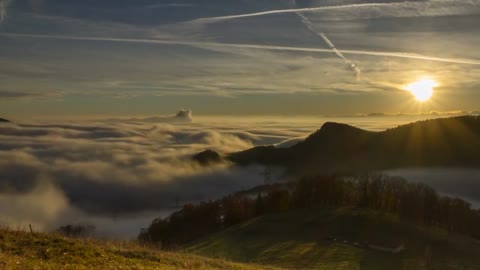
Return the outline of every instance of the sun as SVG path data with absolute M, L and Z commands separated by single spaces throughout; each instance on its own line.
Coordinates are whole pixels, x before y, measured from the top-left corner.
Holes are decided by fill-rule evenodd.
M 434 88 L 438 86 L 438 84 L 435 80 L 424 78 L 410 84 L 405 87 L 405 89 L 411 93 L 415 98 L 418 102 L 423 102 L 427 101 L 432 97 L 434 92 Z

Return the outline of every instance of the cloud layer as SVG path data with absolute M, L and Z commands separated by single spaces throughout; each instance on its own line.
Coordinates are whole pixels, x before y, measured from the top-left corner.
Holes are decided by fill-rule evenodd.
M 61 122 L 0 123 L 0 224 L 23 228 L 31 224 L 38 230 L 50 230 L 69 223 L 91 223 L 96 225 L 102 236 L 133 237 L 155 217 L 163 216 L 184 203 L 218 198 L 229 193 L 248 188 L 263 183 L 264 167 L 254 166 L 245 168 L 235 167 L 228 163 L 205 167 L 191 161 L 191 155 L 209 148 L 224 154 L 249 148 L 255 145 L 273 144 L 277 147 L 289 147 L 320 127 L 326 121 L 335 121 L 347 123 L 371 130 L 381 130 L 415 120 L 429 118 L 433 115 L 333 118 L 241 118 L 235 117 L 193 118 L 190 110 L 183 110 L 173 116 Z M 275 179 L 289 179 L 280 168 L 272 168 Z
M 174 116 L 103 120 L 105 121 L 69 123 L 5 123 L 0 125 L 0 198 L 2 215 L 0 224 L 16 227 L 25 227 L 30 223 L 37 229 L 48 230 L 67 223 L 94 223 L 99 227 L 99 231 L 107 235 L 116 234 L 131 237 L 138 233 L 140 226 L 146 226 L 153 218 L 165 214 L 184 203 L 213 199 L 226 194 L 262 183 L 262 167 L 237 168 L 228 163 L 205 167 L 191 161 L 191 155 L 207 148 L 224 153 L 246 149 L 258 144 L 279 142 L 290 136 L 303 133 L 278 129 L 274 131 L 225 129 L 225 125 L 211 124 L 209 128 L 202 124 L 192 123 L 191 110 L 183 110 Z

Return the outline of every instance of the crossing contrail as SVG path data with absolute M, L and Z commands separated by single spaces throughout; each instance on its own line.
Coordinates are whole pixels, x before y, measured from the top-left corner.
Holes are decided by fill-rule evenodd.
M 322 32 L 317 32 L 308 18 L 303 15 L 299 13 L 296 13 L 301 19 L 304 24 L 307 28 L 310 31 L 316 35 L 320 36 L 336 55 L 342 59 L 347 65 L 355 74 L 358 79 L 360 77 L 361 71 L 356 64 L 344 56 L 342 52 L 336 48 L 336 47 L 326 35 Z
M 258 12 L 245 14 L 231 15 L 225 16 L 211 17 L 201 18 L 190 21 L 190 22 L 209 23 L 219 21 L 235 19 L 250 17 L 262 16 L 266 15 L 288 13 L 297 13 L 317 11 L 324 10 L 331 10 L 351 8 L 374 7 L 391 6 L 397 4 L 419 3 L 417 1 L 404 1 L 406 2 L 392 3 L 372 3 L 356 4 L 352 4 L 332 6 L 326 6 L 303 8 L 285 9 L 264 11 L 262 12 Z
M 59 40 L 84 41 L 122 42 L 127 43 L 165 44 L 166 45 L 180 45 L 216 48 L 214 47 L 235 48 L 240 48 L 266 50 L 277 51 L 301 52 L 324 53 L 333 53 L 332 49 L 301 47 L 282 46 L 270 45 L 242 44 L 193 41 L 168 40 L 150 39 L 135 39 L 121 38 L 99 37 L 73 36 L 52 35 L 32 34 L 0 33 L 0 36 L 14 38 L 33 38 Z M 432 61 L 463 64 L 480 65 L 480 60 L 474 59 L 450 58 L 444 58 L 413 53 L 397 52 L 373 51 L 359 50 L 342 50 L 342 54 L 376 56 L 401 58 Z

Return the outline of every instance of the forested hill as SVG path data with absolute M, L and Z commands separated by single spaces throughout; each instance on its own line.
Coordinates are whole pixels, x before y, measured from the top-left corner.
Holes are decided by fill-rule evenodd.
M 230 195 L 218 200 L 186 205 L 168 217 L 155 219 L 149 227 L 141 232 L 139 239 L 144 242 L 167 247 L 190 247 L 193 251 L 205 255 L 222 257 L 245 262 L 252 261 L 301 269 L 477 269 L 479 258 L 478 240 L 480 236 L 480 211 L 461 199 L 442 196 L 426 185 L 407 182 L 399 178 L 373 173 L 354 177 L 320 176 L 303 178 L 295 182 L 279 183 L 257 187 L 251 190 Z M 392 249 L 402 246 L 407 250 L 398 256 L 370 250 L 369 245 L 380 246 Z M 405 268 L 404 264 L 414 261 L 424 265 Z M 432 251 L 435 255 L 435 260 L 429 257 Z M 424 267 L 430 262 L 435 266 Z M 358 266 L 367 263 L 363 268 Z
M 480 116 L 462 116 L 460 117 L 446 118 L 422 121 L 404 125 L 381 132 L 372 132 L 360 129 L 349 125 L 329 122 L 324 124 L 320 129 L 309 136 L 306 140 L 288 148 L 282 149 L 271 146 L 262 146 L 231 154 L 227 157 L 234 162 L 243 165 L 255 163 L 286 166 L 292 170 L 305 174 L 311 171 L 316 174 L 319 170 L 328 172 L 345 170 L 362 171 L 417 166 L 475 166 L 480 165 Z

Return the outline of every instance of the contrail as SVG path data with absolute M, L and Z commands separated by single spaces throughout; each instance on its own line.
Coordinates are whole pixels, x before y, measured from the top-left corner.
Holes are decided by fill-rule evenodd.
M 0 36 L 18 38 L 35 38 L 61 40 L 86 41 L 98 41 L 115 42 L 138 43 L 157 44 L 176 45 L 180 45 L 204 47 L 215 47 L 238 48 L 256 49 L 263 50 L 279 51 L 302 52 L 325 53 L 333 53 L 332 49 L 313 48 L 267 45 L 243 44 L 221 43 L 208 42 L 190 41 L 160 40 L 154 39 L 134 39 L 120 38 L 98 37 L 72 36 L 51 35 L 31 34 L 0 33 Z M 396 52 L 373 51 L 357 50 L 342 50 L 343 55 L 344 54 L 376 56 L 402 58 L 452 63 L 476 65 L 480 65 L 480 60 L 473 59 L 451 58 L 443 58 L 412 53 Z
M 418 1 L 405 1 L 407 2 L 391 3 L 372 3 L 356 4 L 352 4 L 332 6 L 327 6 L 304 8 L 287 9 L 273 10 L 253 13 L 233 15 L 213 17 L 201 18 L 190 21 L 191 22 L 209 23 L 212 22 L 227 20 L 242 18 L 259 16 L 275 14 L 290 13 L 298 13 L 315 11 L 324 10 L 331 10 L 351 8 L 372 7 L 390 6 L 395 4 L 399 4 L 418 3 Z
M 356 64 L 344 56 L 341 51 L 337 49 L 335 45 L 328 38 L 323 32 L 317 32 L 308 18 L 303 15 L 299 13 L 296 13 L 301 19 L 304 24 L 307 28 L 310 31 L 316 35 L 320 36 L 326 43 L 337 56 L 344 60 L 344 61 L 347 65 L 355 74 L 358 79 L 360 77 L 361 71 Z

